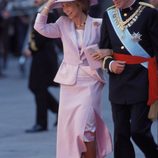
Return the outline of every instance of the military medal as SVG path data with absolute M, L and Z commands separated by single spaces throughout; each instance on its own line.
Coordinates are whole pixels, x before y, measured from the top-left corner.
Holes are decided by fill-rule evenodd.
M 138 42 L 142 40 L 141 37 L 142 36 L 139 32 L 137 33 L 133 32 L 132 36 L 132 40 L 136 42 Z

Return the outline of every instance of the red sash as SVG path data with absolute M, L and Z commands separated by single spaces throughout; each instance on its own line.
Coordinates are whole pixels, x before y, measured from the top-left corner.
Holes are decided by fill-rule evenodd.
M 147 104 L 150 106 L 151 105 L 157 100 L 158 100 L 158 82 L 157 71 L 157 67 L 156 58 L 154 57 L 150 58 L 146 58 L 138 56 L 127 55 L 123 54 L 114 53 L 114 59 L 117 60 L 126 61 L 127 64 L 139 64 L 144 62 L 148 62 L 148 75 L 149 85 L 148 96 L 148 100 Z

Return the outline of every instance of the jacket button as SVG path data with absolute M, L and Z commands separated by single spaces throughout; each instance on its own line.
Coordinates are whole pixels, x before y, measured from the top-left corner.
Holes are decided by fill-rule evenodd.
M 122 51 L 125 47 L 123 46 L 121 46 Z
M 127 13 L 122 14 L 126 17 L 127 15 Z

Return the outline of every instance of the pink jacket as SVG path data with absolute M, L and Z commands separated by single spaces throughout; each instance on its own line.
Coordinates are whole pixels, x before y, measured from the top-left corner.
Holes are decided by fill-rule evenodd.
M 80 59 L 76 36 L 75 32 L 75 28 L 74 24 L 69 18 L 65 16 L 61 16 L 55 23 L 51 23 L 47 24 L 47 16 L 41 15 L 40 12 L 37 16 L 34 27 L 34 29 L 44 36 L 50 38 L 61 38 L 63 45 L 64 53 L 64 57 L 54 80 L 56 82 L 63 84 L 71 85 L 75 84 L 77 77 L 79 66 L 82 62 Z M 100 28 L 102 20 L 100 19 L 93 18 L 89 16 L 88 15 L 86 22 L 83 40 L 84 42 L 81 52 L 83 52 L 86 47 L 90 45 L 96 44 L 99 42 L 100 36 Z M 96 70 L 92 70 L 88 73 L 93 76 L 98 80 L 104 83 L 103 75 L 101 71 L 99 74 Z

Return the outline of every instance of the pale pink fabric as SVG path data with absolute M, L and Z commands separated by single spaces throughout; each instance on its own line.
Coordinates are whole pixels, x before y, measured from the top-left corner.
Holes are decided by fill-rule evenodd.
M 84 142 L 90 142 L 95 141 L 95 137 L 96 127 L 96 122 L 95 113 L 93 109 L 94 108 L 91 108 L 87 115 L 88 115 L 87 118 L 87 120 L 84 132 L 84 140 L 83 138 Z
M 83 37 L 83 45 L 81 50 L 79 51 L 77 42 L 77 38 L 76 36 L 74 23 L 68 19 L 69 18 L 63 16 L 58 19 L 55 23 L 46 24 L 47 18 L 47 16 L 44 16 L 40 14 L 38 14 L 34 27 L 40 34 L 49 38 L 61 38 L 63 43 L 64 55 L 63 61 L 60 66 L 54 81 L 59 83 L 62 84 L 71 85 L 75 84 L 78 71 L 79 67 L 83 62 L 82 60 L 81 62 L 80 55 L 85 52 L 84 51 L 85 48 L 90 45 L 96 44 L 99 42 L 100 34 L 100 28 L 102 20 L 100 19 L 95 19 L 88 16 L 86 22 L 85 29 Z M 94 70 L 90 73 L 98 80 L 104 83 L 104 79 L 103 74 L 101 71 Z
M 95 123 L 96 128 L 97 154 L 97 158 L 105 158 L 106 155 L 112 151 L 111 137 L 109 133 L 108 129 L 102 119 L 101 114 L 102 109 L 100 104 L 102 95 L 102 90 L 105 82 L 103 78 L 102 70 L 93 70 L 88 66 L 83 66 L 83 62 L 80 55 L 85 52 L 82 51 L 88 46 L 95 44 L 99 42 L 100 35 L 100 31 L 101 19 L 95 19 L 88 16 L 86 23 L 83 40 L 83 46 L 80 52 L 77 45 L 77 39 L 75 33 L 75 28 L 73 23 L 66 17 L 62 17 L 58 19 L 56 23 L 46 24 L 47 16 L 42 16 L 39 13 L 35 23 L 35 28 L 38 32 L 47 37 L 54 38 L 61 38 L 63 43 L 64 51 L 64 58 L 62 63 L 55 78 L 55 81 L 61 84 L 60 95 L 59 115 L 57 133 L 57 154 L 56 158 L 80 158 L 82 153 L 86 151 L 86 147 L 84 143 L 84 134 L 88 120 L 89 114 L 93 111 L 95 116 L 96 124 Z
M 64 158 L 62 157 L 69 158 L 79 158 L 81 157 L 81 153 L 86 151 L 86 148 L 84 142 L 84 136 L 89 114 L 92 111 L 94 111 L 96 123 L 96 128 L 97 154 L 97 158 L 105 158 L 105 156 L 111 152 L 112 148 L 111 142 L 111 138 L 108 130 L 101 116 L 101 102 L 100 104 L 102 93 L 103 88 L 103 84 L 87 74 L 87 76 L 80 76 L 80 73 L 79 73 L 76 84 L 72 86 L 62 85 L 61 86 L 59 116 L 59 120 L 57 136 L 57 158 Z

